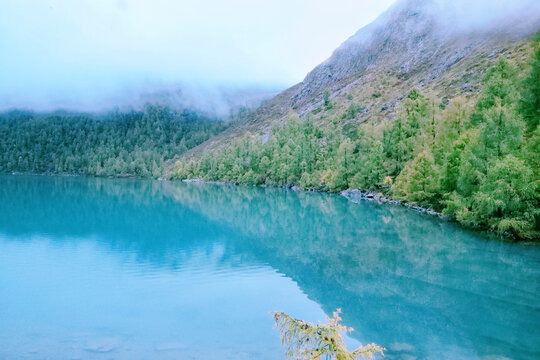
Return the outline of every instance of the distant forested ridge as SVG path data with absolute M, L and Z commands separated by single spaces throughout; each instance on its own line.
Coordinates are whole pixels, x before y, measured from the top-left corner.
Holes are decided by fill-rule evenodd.
M 164 162 L 207 140 L 226 128 L 226 124 L 189 111 L 174 111 L 165 106 L 147 105 L 143 111 L 120 112 L 116 111 L 101 115 L 69 112 L 37 113 L 24 111 L 11 111 L 0 114 L 0 173 L 36 173 L 116 176 L 157 177 L 161 175 Z
M 392 120 L 386 119 L 359 124 L 350 121 L 361 107 L 355 103 L 341 116 L 326 119 L 324 123 L 316 123 L 308 116 L 302 119 L 294 115 L 286 122 L 273 128 L 270 134 L 249 134 L 219 151 L 208 151 L 199 158 L 179 160 L 174 169 L 173 178 L 196 178 L 231 181 L 244 184 L 296 185 L 304 189 L 335 191 L 351 188 L 369 189 L 443 212 L 463 224 L 523 238 L 539 238 L 540 210 L 540 43 L 536 42 L 534 54 L 526 67 L 518 67 L 502 59 L 486 75 L 480 95 L 465 97 L 459 96 L 449 101 L 440 101 L 436 97 L 413 88 L 401 102 Z M 325 96 L 325 112 L 332 107 L 331 101 Z

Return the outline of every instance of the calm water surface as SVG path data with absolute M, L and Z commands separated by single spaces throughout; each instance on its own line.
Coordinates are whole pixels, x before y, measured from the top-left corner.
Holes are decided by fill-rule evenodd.
M 353 346 L 371 341 L 387 347 L 386 359 L 540 359 L 540 247 L 530 244 L 510 244 L 472 233 L 401 208 L 370 203 L 354 204 L 336 195 L 300 193 L 285 190 L 132 180 L 47 177 L 0 176 L 0 359 L 283 359 L 279 336 L 269 312 L 280 310 L 310 321 L 322 320 L 336 308 L 342 308 L 344 323 L 356 329 L 347 340 Z

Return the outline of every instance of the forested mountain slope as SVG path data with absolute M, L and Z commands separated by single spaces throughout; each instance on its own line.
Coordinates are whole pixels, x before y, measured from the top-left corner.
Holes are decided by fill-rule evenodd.
M 166 106 L 148 105 L 142 111 L 114 112 L 103 114 L 80 113 L 60 111 L 49 113 L 37 113 L 26 111 L 11 111 L 0 114 L 0 173 L 69 174 L 85 175 L 155 177 L 161 176 L 164 162 L 207 140 L 227 127 L 225 123 L 198 114 L 192 111 L 173 110 Z
M 217 137 L 188 152 L 186 156 L 198 157 L 208 148 L 218 147 L 243 134 L 254 135 L 267 134 L 274 124 L 284 122 L 292 111 L 301 117 L 309 117 L 315 121 L 326 122 L 334 116 L 340 116 L 352 107 L 357 107 L 351 122 L 377 121 L 395 118 L 396 106 L 405 98 L 411 89 L 418 88 L 444 102 L 460 94 L 470 96 L 478 93 L 481 82 L 489 68 L 502 56 L 518 63 L 526 62 L 530 53 L 530 44 L 526 41 L 540 29 L 540 4 L 524 14 L 510 14 L 503 19 L 495 19 L 489 24 L 476 27 L 463 25 L 442 7 L 440 0 L 400 0 L 372 23 L 361 29 L 336 49 L 330 58 L 311 71 L 302 82 L 284 91 L 251 113 L 246 119 Z M 331 99 L 332 107 L 325 106 L 325 98 Z
M 285 91 L 253 113 L 248 119 L 213 139 L 191 150 L 169 169 L 171 178 L 199 178 L 251 184 L 296 185 L 302 188 L 335 191 L 351 188 L 370 189 L 398 199 L 432 208 L 445 213 L 466 225 L 487 229 L 521 238 L 539 238 L 539 178 L 540 58 L 539 39 L 533 35 L 540 29 L 540 12 L 534 10 L 521 17 L 508 16 L 489 27 L 449 27 L 450 19 L 437 18 L 431 5 L 437 1 L 400 1 L 372 24 L 361 30 L 335 51 L 331 58 L 313 70 L 303 82 Z

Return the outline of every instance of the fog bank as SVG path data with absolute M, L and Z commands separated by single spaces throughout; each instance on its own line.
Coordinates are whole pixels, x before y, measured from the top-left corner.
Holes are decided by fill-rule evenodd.
M 0 108 L 21 106 L 42 109 L 64 107 L 88 110 L 132 100 L 138 102 L 142 94 L 182 89 L 193 98 L 219 93 L 223 87 L 230 92 L 244 92 L 248 89 L 259 89 L 255 92 L 285 88 L 301 80 L 309 70 L 329 56 L 336 46 L 359 27 L 368 23 L 389 6 L 393 0 L 337 0 L 330 4 L 326 1 L 282 0 L 204 0 L 198 1 L 136 0 L 1 0 L 0 5 Z

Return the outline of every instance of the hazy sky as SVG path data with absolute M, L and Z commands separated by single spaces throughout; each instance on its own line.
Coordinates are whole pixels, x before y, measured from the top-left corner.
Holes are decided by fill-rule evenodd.
M 260 85 L 284 88 L 302 80 L 308 71 L 327 58 L 338 45 L 389 7 L 394 0 L 130 0 L 0 0 L 0 104 L 38 106 L 45 103 L 60 104 L 82 98 L 93 101 L 107 98 L 127 90 L 156 87 L 186 82 L 206 85 Z

